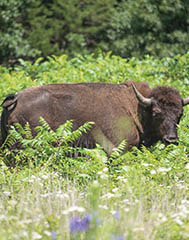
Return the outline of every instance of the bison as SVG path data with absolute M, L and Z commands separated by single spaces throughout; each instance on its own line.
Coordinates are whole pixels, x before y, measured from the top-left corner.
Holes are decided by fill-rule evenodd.
M 1 145 L 5 140 L 8 133 L 9 126 L 19 122 L 23 127 L 28 121 L 34 134 L 35 134 L 35 128 L 39 123 L 39 117 L 43 117 L 54 131 L 62 124 L 69 120 L 73 120 L 73 129 L 77 129 L 80 126 L 89 121 L 96 122 L 92 129 L 88 134 L 84 135 L 77 141 L 77 145 L 92 148 L 96 146 L 96 143 L 100 144 L 108 154 L 124 139 L 127 141 L 127 150 L 129 150 L 134 146 L 138 147 L 142 145 L 149 146 L 160 140 L 167 144 L 176 143 L 178 139 L 177 130 L 177 126 L 183 113 L 183 106 L 189 104 L 189 97 L 182 99 L 179 93 L 176 89 L 170 87 L 162 86 L 151 89 L 146 82 L 137 82 L 129 81 L 119 84 L 96 83 L 52 84 L 28 88 L 16 94 L 11 94 L 6 97 L 2 104 L 3 108 L 1 119 Z

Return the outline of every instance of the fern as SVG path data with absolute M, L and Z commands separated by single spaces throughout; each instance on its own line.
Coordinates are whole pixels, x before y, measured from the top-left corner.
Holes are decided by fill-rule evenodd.
M 47 159 L 52 159 L 56 160 L 56 165 L 62 158 L 71 157 L 77 157 L 79 153 L 79 155 L 86 155 L 85 151 L 81 148 L 74 146 L 74 144 L 82 135 L 87 133 L 91 128 L 94 123 L 90 122 L 86 123 L 78 128 L 79 129 L 72 131 L 73 121 L 68 121 L 62 125 L 54 132 L 44 118 L 39 118 L 40 125 L 35 128 L 36 135 L 33 137 L 32 132 L 29 122 L 23 127 L 18 123 L 10 129 L 10 133 L 7 138 L 3 146 L 2 154 L 4 155 L 5 162 L 9 161 L 9 165 L 11 165 L 10 161 L 23 163 L 27 162 L 27 160 L 32 159 L 36 162 L 41 162 L 49 160 Z M 12 148 L 11 149 L 11 153 L 7 156 L 8 149 Z M 19 149 L 15 148 L 19 146 Z
M 84 134 L 82 133 L 87 133 L 92 127 L 94 124 L 94 122 L 88 122 L 86 123 L 78 128 L 78 129 L 72 132 L 71 131 L 64 140 L 64 143 L 66 144 L 70 143 L 69 144 L 75 143 L 74 142 L 77 140 Z
M 24 134 L 26 139 L 33 139 L 32 132 L 31 128 L 28 122 L 27 122 L 25 126 L 24 127 Z
M 123 140 L 119 145 L 118 147 L 113 150 L 108 160 L 109 163 L 113 164 L 115 163 L 115 159 L 116 161 L 120 156 L 121 158 L 121 156 L 124 152 L 126 148 L 127 144 L 126 140 Z
M 9 147 L 13 146 L 16 141 L 16 139 L 13 133 L 11 132 L 7 137 L 3 144 L 2 143 L 1 150 L 2 150 L 6 148 L 11 148 Z

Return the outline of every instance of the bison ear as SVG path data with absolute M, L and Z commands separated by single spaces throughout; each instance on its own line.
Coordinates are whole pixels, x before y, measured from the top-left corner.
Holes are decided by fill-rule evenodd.
M 183 100 L 183 106 L 185 106 L 185 105 L 189 104 L 189 97 L 188 97 L 184 99 Z
M 132 86 L 137 98 L 139 102 L 143 104 L 144 106 L 148 107 L 152 105 L 152 99 L 151 98 L 147 98 L 142 95 L 136 88 L 134 84 L 132 82 Z

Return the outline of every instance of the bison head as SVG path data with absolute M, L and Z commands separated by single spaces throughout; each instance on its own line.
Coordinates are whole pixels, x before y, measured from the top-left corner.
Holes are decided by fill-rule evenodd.
M 133 84 L 134 90 L 138 100 L 146 108 L 149 113 L 148 121 L 149 127 L 153 136 L 150 137 L 156 141 L 161 140 L 166 144 L 177 143 L 178 138 L 177 131 L 177 127 L 181 117 L 183 113 L 183 106 L 189 104 L 189 97 L 182 99 L 178 91 L 175 89 L 168 87 L 160 87 L 154 88 L 151 92 L 150 96 L 147 98 L 140 94 Z

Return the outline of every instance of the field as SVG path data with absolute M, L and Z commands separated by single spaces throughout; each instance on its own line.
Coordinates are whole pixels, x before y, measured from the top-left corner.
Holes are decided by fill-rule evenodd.
M 172 145 L 165 147 L 160 141 L 153 147 L 140 150 L 135 148 L 130 152 L 122 154 L 122 144 L 112 155 L 113 166 L 109 167 L 106 163 L 110 160 L 99 145 L 94 150 L 78 149 L 83 156 L 68 157 L 67 152 L 72 152 L 73 148 L 64 140 L 62 148 L 54 148 L 49 143 L 51 138 L 69 138 L 70 142 L 91 126 L 87 124 L 76 132 L 72 132 L 71 121 L 63 126 L 63 130 L 56 133 L 49 132 L 49 126 L 42 118 L 38 138 L 32 138 L 29 125 L 17 132 L 13 128 L 6 146 L 0 151 L 0 185 L 1 189 L 0 200 L 0 240 L 15 239 L 31 240 L 40 239 L 48 240 L 52 239 L 79 240 L 153 240 L 157 239 L 172 240 L 178 240 L 189 239 L 189 124 L 189 106 L 186 107 L 178 129 L 180 141 L 178 146 Z M 158 60 L 148 56 L 141 60 L 133 58 L 127 60 L 110 54 L 99 53 L 98 57 L 91 55 L 80 56 L 70 59 L 65 55 L 58 57 L 54 56 L 47 59 L 38 59 L 34 64 L 20 60 L 20 65 L 13 70 L 0 66 L 0 97 L 1 103 L 7 94 L 17 92 L 30 86 L 61 82 L 102 82 L 119 83 L 127 80 L 146 81 L 152 87 L 159 85 L 167 85 L 177 88 L 183 97 L 189 96 L 189 54 Z M 25 147 L 16 153 L 5 147 L 11 145 L 15 138 L 19 139 Z M 24 130 L 26 138 L 21 139 Z M 14 162 L 14 167 L 10 166 Z

